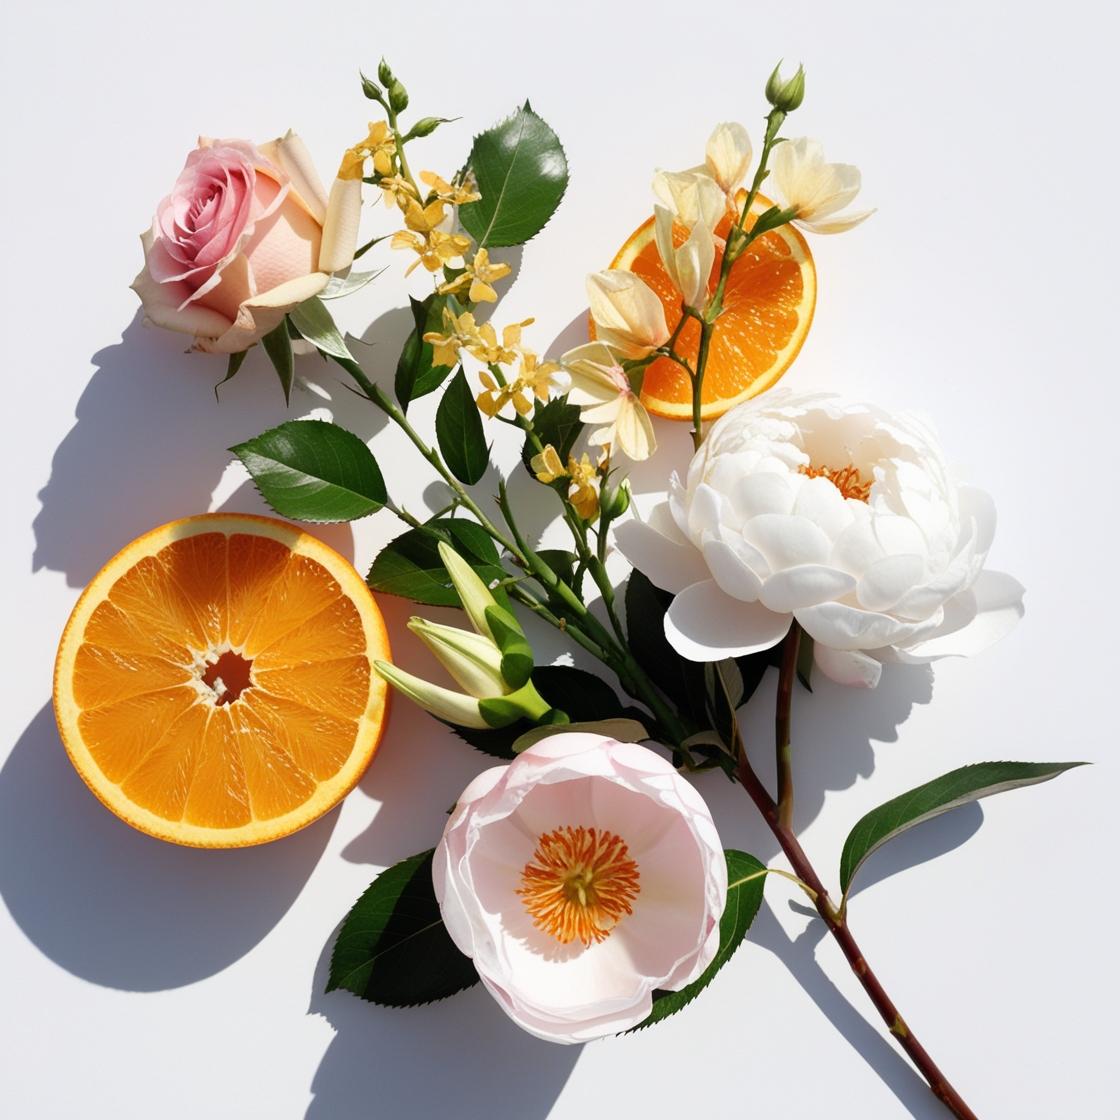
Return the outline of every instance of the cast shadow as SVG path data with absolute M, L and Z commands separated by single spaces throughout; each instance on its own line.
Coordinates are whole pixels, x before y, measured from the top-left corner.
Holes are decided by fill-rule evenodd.
M 336 1031 L 313 1078 L 306 1120 L 396 1120 L 401 1117 L 458 1117 L 467 1120 L 546 1120 L 582 1052 L 582 1046 L 563 1046 L 541 1041 L 520 1030 L 507 1018 L 481 984 L 442 1002 L 408 1009 L 377 1007 L 344 992 L 314 995 L 308 1012 L 325 1016 Z M 316 971 L 314 993 L 321 993 L 326 982 L 329 954 L 326 949 Z
M 19 928 L 47 957 L 78 977 L 108 987 L 133 991 L 156 991 L 182 986 L 218 973 L 251 950 L 277 923 L 293 903 L 321 857 L 337 818 L 337 810 L 283 841 L 252 848 L 221 851 L 190 849 L 153 839 L 129 827 L 101 805 L 83 783 L 64 754 L 49 703 L 42 708 L 19 739 L 0 772 L 0 895 Z
M 768 905 L 763 905 L 752 926 L 749 938 L 779 958 L 794 978 L 842 1037 L 876 1073 L 914 1120 L 943 1120 L 947 1114 L 944 1106 L 934 1097 L 926 1083 L 911 1066 L 878 1023 L 864 1018 L 830 979 L 817 960 L 817 948 L 826 935 L 825 927 L 819 920 L 810 922 L 796 938 L 791 938 L 778 921 Z
M 94 370 L 76 406 L 76 422 L 55 451 L 49 480 L 39 495 L 41 508 L 34 521 L 35 548 L 31 568 L 63 572 L 70 586 L 83 587 L 107 559 L 126 542 L 159 524 L 206 510 L 232 456 L 227 448 L 314 408 L 327 408 L 334 417 L 367 437 L 377 413 L 343 390 L 333 370 L 314 357 L 298 358 L 296 383 L 289 408 L 264 355 L 252 350 L 236 378 L 221 387 L 218 401 L 212 388 L 225 372 L 220 357 L 186 351 L 186 340 L 143 325 L 139 312 L 118 341 L 93 355 Z M 268 512 L 251 486 L 246 486 L 222 504 L 222 508 L 250 512 Z M 345 546 L 344 536 L 328 533 L 332 544 Z

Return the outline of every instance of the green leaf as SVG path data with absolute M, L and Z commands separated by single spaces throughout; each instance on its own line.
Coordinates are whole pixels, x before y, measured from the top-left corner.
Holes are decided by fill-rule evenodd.
M 460 207 L 460 223 L 482 248 L 520 245 L 529 240 L 543 228 L 559 205 L 568 183 L 568 168 L 565 154 L 556 133 L 526 104 L 497 125 L 476 137 L 468 161 L 468 167 L 474 174 L 481 197 L 479 201 Z
M 289 404 L 294 370 L 294 359 L 286 321 L 282 321 L 279 325 L 261 338 L 261 343 L 277 374 L 285 396 L 285 402 Z
M 401 596 L 426 605 L 461 606 L 461 602 L 438 552 L 438 542 L 442 539 L 452 545 L 486 583 L 504 579 L 508 575 L 501 566 L 498 554 L 490 537 L 476 522 L 463 518 L 440 518 L 400 535 L 383 548 L 374 561 L 366 581 L 374 591 Z M 502 588 L 495 588 L 493 594 L 500 604 L 508 605 L 508 598 Z
M 952 771 L 905 793 L 870 811 L 851 830 L 843 848 L 840 865 L 840 883 L 845 896 L 857 871 L 870 855 L 889 840 L 923 822 L 955 808 L 997 793 L 1047 781 L 1072 768 L 1086 764 L 1082 762 L 1058 763 L 1024 763 L 1003 761 L 971 764 Z
M 310 342 L 326 355 L 343 360 L 354 361 L 342 335 L 335 323 L 328 309 L 318 297 L 313 297 L 300 304 L 288 314 L 303 338 Z
M 398 401 L 406 412 L 409 403 L 435 390 L 442 384 L 453 367 L 434 364 L 432 344 L 423 341 L 423 335 L 430 331 L 444 331 L 443 310 L 448 306 L 454 311 L 458 307 L 453 298 L 432 293 L 422 302 L 409 297 L 415 327 L 406 340 L 397 364 L 394 389 Z
M 489 449 L 486 443 L 481 415 L 464 373 L 460 368 L 444 392 L 437 409 L 435 424 L 438 445 L 447 466 L 459 481 L 469 485 L 478 482 L 486 471 L 489 460 Z
M 814 639 L 807 633 L 802 631 L 799 636 L 798 654 L 796 668 L 796 675 L 801 683 L 809 692 L 813 692 L 811 678 L 814 661 Z
M 652 1013 L 633 1030 L 644 1029 L 679 1011 L 694 999 L 710 982 L 741 944 L 759 909 L 763 898 L 766 870 L 763 864 L 749 854 L 728 848 L 724 853 L 727 863 L 729 885 L 725 909 L 720 922 L 720 944 L 715 958 L 697 980 L 678 992 L 655 991 Z
M 542 405 L 538 404 L 533 415 L 533 428 L 543 445 L 552 444 L 559 454 L 561 461 L 565 463 L 582 429 L 579 407 L 569 404 L 566 397 L 556 397 Z M 533 474 L 530 464 L 536 452 L 530 440 L 526 439 L 522 451 L 522 460 L 527 470 Z
M 265 501 L 279 514 L 297 520 L 322 523 L 355 520 L 378 510 L 387 500 L 385 483 L 373 453 L 359 437 L 335 424 L 318 420 L 292 420 L 229 449 L 244 463 Z
M 706 720 L 704 670 L 702 665 L 684 660 L 669 644 L 664 632 L 664 616 L 673 596 L 656 588 L 642 572 L 635 570 L 630 573 L 625 592 L 626 620 L 630 648 L 635 658 L 663 692 L 685 713 L 691 716 L 694 723 L 701 724 Z
M 346 276 L 332 276 L 317 298 L 321 300 L 327 300 L 339 298 L 349 295 L 361 289 L 378 277 L 387 269 L 383 268 L 365 272 L 351 272 Z
M 624 707 L 612 688 L 597 675 L 569 666 L 537 666 L 532 673 L 532 683 L 543 699 L 553 708 L 564 712 L 572 723 L 600 722 L 617 719 L 633 719 L 643 724 L 648 723 L 649 717 L 637 709 Z M 455 734 L 477 749 L 491 756 L 506 759 L 515 758 L 514 743 L 539 725 L 529 720 L 520 720 L 505 727 L 496 729 L 475 729 L 450 725 Z
M 575 567 L 579 559 L 572 551 L 560 549 L 541 549 L 536 552 L 538 557 L 564 582 L 570 585 L 573 583 Z
M 224 378 L 215 385 L 214 390 L 216 399 L 220 399 L 218 391 L 220 387 L 230 380 L 237 374 L 245 360 L 248 351 L 241 351 L 229 355 L 226 374 Z
M 479 978 L 471 960 L 456 948 L 443 924 L 432 881 L 433 849 L 400 862 L 383 872 L 360 897 L 340 927 L 331 958 L 327 992 L 343 989 L 374 1003 L 395 1007 L 413 1006 L 445 998 L 475 984 Z

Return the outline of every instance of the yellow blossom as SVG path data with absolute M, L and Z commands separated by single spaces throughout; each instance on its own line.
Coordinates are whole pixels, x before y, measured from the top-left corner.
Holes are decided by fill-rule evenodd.
M 345 180 L 362 179 L 366 159 L 372 159 L 375 172 L 380 176 L 390 176 L 393 172 L 393 159 L 396 149 L 395 138 L 386 121 L 369 122 L 369 131 L 367 137 L 345 152 L 338 172 L 338 178 Z
M 458 206 L 477 201 L 482 197 L 477 190 L 473 177 L 469 175 L 464 181 L 451 184 L 432 171 L 422 171 L 420 176 L 421 181 L 430 188 L 437 198 L 445 202 Z
M 592 464 L 586 451 L 579 462 L 573 457 L 569 458 L 567 473 L 571 480 L 568 497 L 579 516 L 585 520 L 592 520 L 598 515 L 600 478 L 597 468 Z
M 491 264 L 487 250 L 481 247 L 476 253 L 473 260 L 459 277 L 440 286 L 439 291 L 444 294 L 460 291 L 469 285 L 469 299 L 473 302 L 496 302 L 497 294 L 491 283 L 511 273 L 511 266 L 506 263 Z
M 511 402 L 517 413 L 523 416 L 528 414 L 533 408 L 533 398 L 546 403 L 560 368 L 555 362 L 538 363 L 537 357 L 532 351 L 522 350 L 520 372 L 511 382 L 500 383 L 491 372 L 484 371 L 479 375 L 485 388 L 476 399 L 479 409 L 492 418 Z M 480 328 L 480 333 L 486 330 L 487 324 Z
M 407 199 L 403 208 L 405 223 L 409 229 L 421 233 L 428 233 L 437 228 L 445 219 L 445 203 L 438 199 L 423 207 L 414 199 Z
M 478 327 L 470 341 L 465 344 L 472 355 L 485 364 L 506 364 L 515 360 L 519 351 L 522 329 L 533 322 L 532 317 L 517 323 L 508 325 L 502 329 L 502 341 L 498 343 L 496 331 L 490 323 L 485 323 Z M 475 320 L 470 316 L 472 325 Z
M 416 199 L 415 187 L 403 176 L 394 174 L 382 177 L 378 184 L 383 192 L 383 197 L 386 207 L 398 206 L 403 210 L 409 202 Z
M 442 311 L 446 334 L 430 331 L 423 335 L 423 340 L 433 346 L 433 362 L 437 365 L 450 367 L 457 363 L 460 348 L 470 339 L 476 336 L 477 332 L 472 314 L 465 313 L 458 318 L 446 306 Z
M 566 476 L 567 472 L 553 444 L 547 444 L 543 450 L 531 459 L 530 466 L 536 477 L 540 482 L 548 484 Z
M 432 230 L 423 236 L 409 230 L 400 230 L 393 235 L 390 246 L 394 249 L 410 249 L 418 253 L 418 258 L 406 271 L 406 275 L 410 274 L 420 263 L 429 271 L 434 272 L 453 260 L 462 256 L 470 246 L 470 239 L 463 235 L 446 233 L 438 230 Z

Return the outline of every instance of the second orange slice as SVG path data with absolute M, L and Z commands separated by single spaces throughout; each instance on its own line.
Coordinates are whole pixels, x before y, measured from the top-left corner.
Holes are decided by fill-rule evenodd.
M 192 846 L 229 847 L 261 843 L 291 833 L 328 811 L 354 786 L 376 751 L 386 712 L 386 685 L 372 669 L 372 660 L 390 656 L 381 614 L 363 580 L 347 561 L 314 537 L 278 520 L 216 513 L 170 523 L 132 542 L 100 571 L 81 596 L 64 632 L 56 663 L 53 701 L 62 739 L 77 770 L 96 795 L 126 822 L 156 837 Z

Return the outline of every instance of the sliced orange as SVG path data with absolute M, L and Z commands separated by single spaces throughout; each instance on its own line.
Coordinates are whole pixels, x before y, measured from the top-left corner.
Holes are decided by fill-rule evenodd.
M 105 806 L 142 832 L 180 844 L 203 847 L 236 847 L 266 842 L 294 832 L 333 808 L 353 787 L 375 754 L 386 715 L 386 684 L 372 669 L 372 660 L 390 656 L 382 617 L 366 584 L 346 560 L 315 537 L 274 519 L 243 515 L 208 514 L 172 522 L 136 539 L 104 566 L 81 595 L 62 636 L 55 667 L 54 706 L 62 740 L 79 774 Z
M 806 241 L 789 223 L 758 238 L 733 265 L 724 294 L 723 312 L 715 324 L 701 394 L 703 420 L 711 420 L 773 385 L 794 361 L 808 332 L 816 303 L 816 273 Z M 615 257 L 610 267 L 635 271 L 657 294 L 664 304 L 668 326 L 673 330 L 680 317 L 680 297 L 664 269 L 655 242 L 652 217 L 636 229 Z M 660 356 L 646 370 L 641 399 L 650 412 L 670 419 L 692 419 L 692 389 L 688 374 L 670 358 Z M 675 348 L 694 366 L 699 344 L 699 325 L 691 318 L 680 334 Z M 755 216 L 773 204 L 760 194 L 751 208 Z M 717 238 L 725 238 L 731 222 L 726 218 L 716 230 Z M 674 242 L 681 244 L 688 232 L 682 226 L 674 230 Z M 717 254 L 712 279 L 713 289 L 718 276 L 723 254 Z

